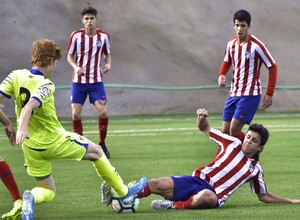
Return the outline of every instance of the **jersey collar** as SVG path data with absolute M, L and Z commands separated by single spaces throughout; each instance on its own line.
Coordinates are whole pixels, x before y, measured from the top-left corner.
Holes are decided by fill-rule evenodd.
M 39 75 L 44 77 L 45 78 L 44 74 L 40 71 L 36 69 L 30 69 L 30 72 L 35 75 Z

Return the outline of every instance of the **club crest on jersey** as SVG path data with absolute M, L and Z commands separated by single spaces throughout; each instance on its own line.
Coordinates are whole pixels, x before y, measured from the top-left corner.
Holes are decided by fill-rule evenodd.
M 248 50 L 246 50 L 245 53 L 245 57 L 246 59 L 250 59 L 251 55 L 251 52 Z
M 97 40 L 96 45 L 98 46 L 96 47 L 101 47 L 102 45 L 102 41 L 101 40 Z
M 255 165 L 251 164 L 250 163 L 249 171 L 252 173 L 254 171 L 255 167 Z
M 39 94 L 40 92 L 41 97 L 45 98 L 49 96 L 50 92 L 50 88 L 46 86 L 42 86 L 40 89 Z

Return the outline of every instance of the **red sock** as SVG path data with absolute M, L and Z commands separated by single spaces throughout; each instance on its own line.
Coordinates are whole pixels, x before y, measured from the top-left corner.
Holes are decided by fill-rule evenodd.
M 177 201 L 173 203 L 176 209 L 192 209 L 191 205 L 194 195 L 192 195 L 188 200 L 184 201 Z
M 137 198 L 143 198 L 149 196 L 151 193 L 150 189 L 148 184 L 147 183 L 143 191 L 139 193 L 138 192 Z
M 107 133 L 108 121 L 108 117 L 106 118 L 99 118 L 98 120 L 98 124 L 100 139 L 100 143 L 104 143 L 105 141 L 105 140 Z
M 20 193 L 17 185 L 11 170 L 9 166 L 5 161 L 1 161 L 0 164 L 0 178 L 10 193 L 13 200 L 14 201 L 21 199 Z
M 83 135 L 83 128 L 81 119 L 77 120 L 72 119 L 72 123 L 73 129 L 74 132 L 79 134 L 82 135 Z

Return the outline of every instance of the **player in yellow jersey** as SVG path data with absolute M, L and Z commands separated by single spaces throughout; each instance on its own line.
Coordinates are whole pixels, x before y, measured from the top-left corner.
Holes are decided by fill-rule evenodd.
M 55 69 L 57 62 L 62 57 L 61 50 L 55 42 L 51 40 L 44 39 L 35 41 L 32 49 L 31 60 L 32 68 L 29 70 L 24 69 L 14 71 L 7 76 L 0 86 L 0 99 L 13 97 L 15 101 L 15 106 L 18 123 L 18 128 L 16 136 L 16 143 L 22 145 L 22 149 L 25 157 L 25 162 L 28 166 L 27 171 L 29 175 L 35 177 L 37 186 L 30 190 L 26 190 L 23 195 L 23 200 L 22 219 L 33 219 L 34 215 L 34 208 L 35 204 L 51 201 L 55 197 L 56 188 L 54 180 L 51 174 L 51 163 L 53 159 L 90 160 L 98 174 L 103 179 L 112 187 L 125 202 L 131 198 L 145 187 L 147 179 L 143 178 L 134 185 L 129 187 L 123 183 L 122 179 L 111 164 L 103 152 L 101 147 L 82 136 L 75 133 L 66 131 L 60 123 L 57 117 L 54 102 L 54 95 L 55 87 L 53 83 L 50 79 Z

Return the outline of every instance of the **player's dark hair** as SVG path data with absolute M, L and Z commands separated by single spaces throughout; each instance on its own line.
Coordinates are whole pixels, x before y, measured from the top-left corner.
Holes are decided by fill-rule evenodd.
M 82 17 L 87 14 L 93 14 L 96 18 L 97 16 L 97 10 L 94 8 L 89 6 L 89 7 L 84 8 L 81 12 L 81 15 Z
M 241 10 L 240 10 L 236 12 L 235 13 L 233 16 L 233 22 L 234 24 L 236 19 L 237 20 L 241 22 L 246 21 L 246 22 L 248 25 L 249 26 L 250 26 L 251 20 L 251 16 L 249 12 L 243 9 Z
M 261 142 L 260 145 L 264 146 L 266 143 L 269 137 L 269 131 L 261 124 L 255 124 L 255 123 L 250 125 L 248 130 L 253 131 L 259 134 L 261 138 Z

